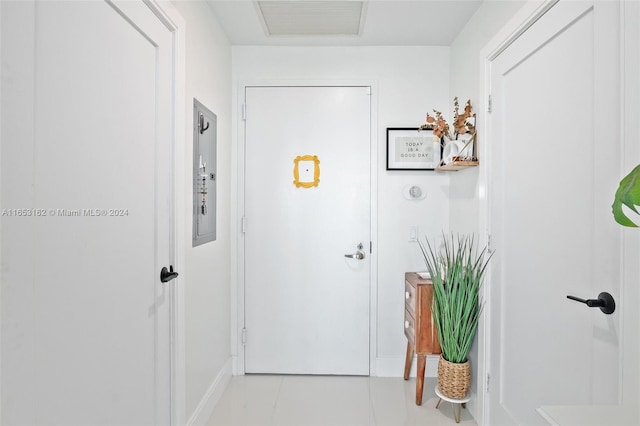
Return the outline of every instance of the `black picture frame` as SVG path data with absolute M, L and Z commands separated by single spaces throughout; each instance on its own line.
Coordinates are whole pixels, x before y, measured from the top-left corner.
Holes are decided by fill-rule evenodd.
M 432 130 L 421 130 L 417 127 L 392 127 L 386 129 L 387 145 L 387 151 L 386 170 L 434 170 L 440 163 L 442 159 L 442 145 L 441 140 L 434 136 Z

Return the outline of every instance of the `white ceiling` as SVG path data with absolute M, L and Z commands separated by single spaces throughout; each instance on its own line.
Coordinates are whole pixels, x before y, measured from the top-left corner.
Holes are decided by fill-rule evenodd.
M 390 46 L 433 45 L 448 46 L 479 7 L 484 0 L 367 0 L 361 35 L 342 36 L 338 35 L 320 36 L 267 36 L 264 25 L 254 1 L 248 0 L 206 0 L 212 8 L 232 45 L 272 45 L 313 46 Z

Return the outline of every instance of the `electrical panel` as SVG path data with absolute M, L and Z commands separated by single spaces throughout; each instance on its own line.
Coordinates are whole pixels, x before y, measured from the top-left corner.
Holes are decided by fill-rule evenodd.
M 193 231 L 192 247 L 198 246 L 205 243 L 216 240 L 216 178 L 217 123 L 217 116 L 202 104 L 194 98 L 193 149 Z

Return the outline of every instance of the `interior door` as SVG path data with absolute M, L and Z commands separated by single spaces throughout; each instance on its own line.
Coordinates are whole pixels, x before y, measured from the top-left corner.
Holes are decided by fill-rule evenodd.
M 173 47 L 172 34 L 143 2 L 24 2 L 2 2 L 2 424 L 121 425 L 169 424 L 170 420 L 170 284 L 160 283 L 160 268 L 172 263 L 173 214 L 172 185 L 172 69 Z
M 370 229 L 370 93 L 368 87 L 248 87 L 246 91 L 245 284 L 245 325 L 246 329 L 245 368 L 246 373 L 325 374 L 369 375 Z M 299 185 L 294 184 L 294 170 L 297 157 Z M 307 155 L 319 161 L 304 159 Z
M 566 298 L 570 295 L 592 300 L 607 291 L 621 304 L 621 231 L 613 220 L 610 206 L 622 172 L 620 159 L 623 148 L 619 130 L 620 81 L 619 6 L 616 2 L 570 2 L 557 3 L 491 63 L 491 87 L 492 103 L 489 169 L 490 177 L 490 231 L 495 252 L 490 267 L 490 353 L 489 424 L 545 424 L 535 409 L 543 405 L 617 404 L 619 396 L 619 356 L 620 308 L 610 315 Z

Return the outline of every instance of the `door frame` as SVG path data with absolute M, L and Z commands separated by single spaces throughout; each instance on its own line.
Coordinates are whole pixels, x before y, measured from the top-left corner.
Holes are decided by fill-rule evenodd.
M 268 80 L 260 80 L 240 81 L 237 87 L 237 94 L 234 98 L 234 122 L 238 123 L 235 130 L 236 150 L 232 150 L 232 163 L 237 164 L 236 176 L 232 176 L 232 183 L 231 193 L 238 197 L 232 201 L 231 213 L 232 241 L 236 242 L 235 252 L 232 246 L 232 257 L 231 326 L 233 371 L 233 375 L 245 375 L 245 362 L 243 338 L 243 330 L 245 326 L 245 242 L 242 230 L 242 221 L 245 211 L 245 130 L 244 107 L 246 89 L 253 87 L 369 87 L 371 91 L 370 114 L 370 180 L 371 184 L 370 195 L 370 233 L 372 244 L 372 251 L 370 255 L 369 312 L 369 374 L 375 376 L 377 337 L 377 222 L 378 153 L 377 104 L 377 82 L 369 80 Z
M 478 137 L 480 141 L 491 141 L 490 127 L 491 115 L 488 111 L 489 107 L 489 98 L 491 91 L 491 62 L 510 45 L 552 7 L 560 0 L 546 0 L 542 2 L 530 0 L 509 21 L 480 52 L 480 103 L 483 113 L 479 116 Z M 477 371 L 474 391 L 478 400 L 471 400 L 469 404 L 470 411 L 475 413 L 475 418 L 479 426 L 488 425 L 490 400 L 489 392 L 490 376 L 490 357 L 491 337 L 490 333 L 492 305 L 490 295 L 491 271 L 489 267 L 485 280 L 486 284 L 482 289 L 482 297 L 485 302 L 484 313 L 480 319 L 477 331 L 478 353 Z M 491 165 L 489 160 L 491 152 L 491 143 L 480 143 L 479 152 L 480 161 L 478 182 L 479 186 L 479 226 L 480 244 L 490 246 L 491 225 L 490 221 L 491 195 L 490 181 L 491 177 Z
M 620 300 L 617 304 L 621 314 L 621 336 L 619 354 L 619 404 L 635 404 L 640 396 L 640 366 L 636 359 L 640 345 L 640 339 L 637 335 L 637 330 L 640 325 L 640 316 L 635 309 L 626 309 L 627 305 L 634 308 L 640 301 L 640 291 L 629 284 L 640 276 L 640 265 L 636 264 L 640 252 L 640 230 L 619 228 L 622 238 L 622 257 L 620 264 L 623 281 L 620 288 Z M 621 69 L 623 74 L 620 89 L 622 125 L 621 134 L 625 151 L 620 153 L 621 165 L 628 172 L 640 162 L 640 149 L 634 141 L 640 131 L 640 84 L 632 78 L 640 72 L 640 32 L 634 25 L 640 17 L 640 5 L 622 0 L 621 5 Z M 480 52 L 480 103 L 486 112 L 480 116 L 479 139 L 483 141 L 491 141 L 491 115 L 488 111 L 491 88 L 491 63 L 541 17 L 561 0 L 529 0 Z M 475 389 L 477 400 L 470 401 L 470 410 L 475 413 L 475 418 L 480 426 L 489 424 L 490 390 L 490 364 L 492 336 L 490 332 L 492 305 L 491 296 L 491 272 L 489 269 L 486 279 L 487 284 L 483 288 L 483 296 L 486 305 L 478 327 L 478 362 Z M 492 196 L 490 184 L 491 180 L 491 165 L 489 160 L 492 148 L 490 143 L 482 143 L 479 148 L 480 155 L 479 178 L 480 197 L 479 204 L 479 232 L 482 244 L 490 244 L 491 229 L 490 212 Z
M 184 243 L 186 216 L 184 205 L 190 205 L 189 198 L 191 194 L 186 191 L 185 186 L 186 172 L 184 147 L 188 138 L 185 132 L 191 128 L 186 125 L 186 91 L 185 87 L 186 75 L 186 25 L 184 19 L 169 1 L 143 0 L 144 4 L 156 15 L 161 23 L 171 32 L 174 50 L 172 64 L 173 69 L 172 130 L 172 177 L 173 187 L 172 212 L 174 231 L 174 239 L 170 244 L 173 254 L 176 270 L 184 271 L 185 267 L 186 247 Z M 171 282 L 169 291 L 171 359 L 170 385 L 171 425 L 187 424 L 186 402 L 186 385 L 185 305 L 185 279 L 180 277 Z M 104 0 L 109 2 L 114 0 Z
M 621 378 L 620 387 L 620 403 L 624 405 L 636 405 L 640 397 L 640 364 L 637 357 L 640 350 L 640 337 L 637 332 L 640 325 L 640 315 L 635 308 L 640 302 L 640 289 L 630 283 L 639 281 L 640 273 L 640 264 L 636 261 L 640 255 L 640 230 L 620 227 L 622 234 L 622 277 L 623 281 L 620 292 L 622 314 L 621 325 L 621 333 L 622 337 L 620 371 Z M 621 56 L 621 69 L 623 74 L 621 83 L 621 116 L 624 117 L 621 133 L 624 143 L 624 152 L 620 153 L 624 170 L 628 172 L 640 163 L 640 146 L 637 142 L 637 138 L 640 133 L 640 82 L 637 77 L 640 73 L 640 30 L 636 24 L 640 19 L 640 3 L 631 1 L 623 1 L 621 5 L 621 33 L 623 37 Z M 632 308 L 625 309 L 627 305 Z

